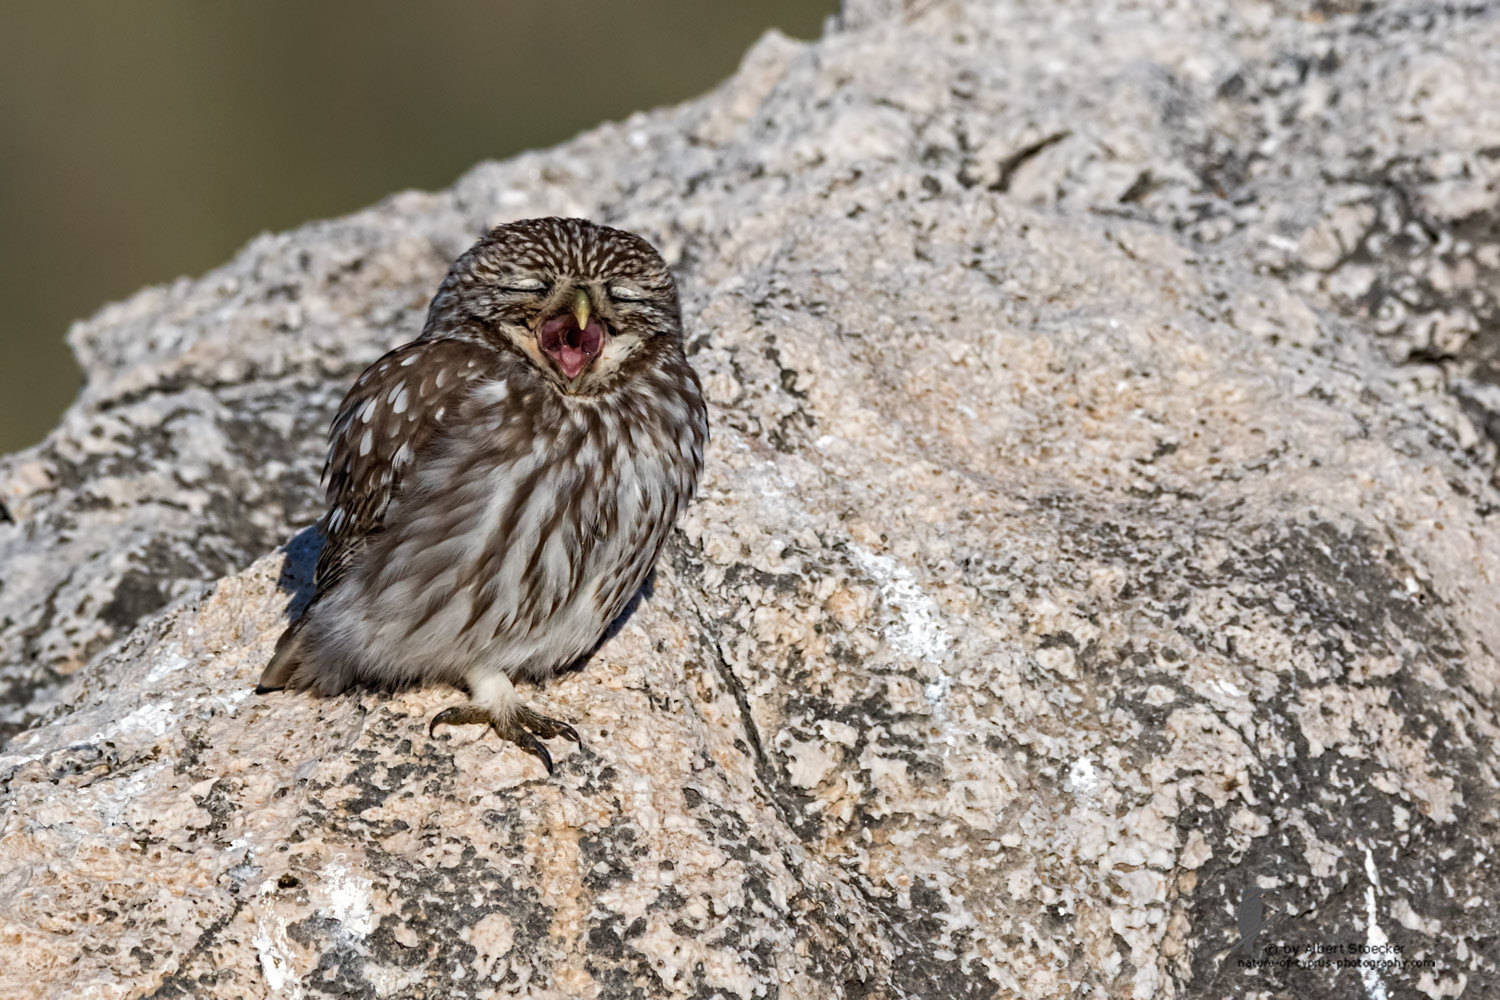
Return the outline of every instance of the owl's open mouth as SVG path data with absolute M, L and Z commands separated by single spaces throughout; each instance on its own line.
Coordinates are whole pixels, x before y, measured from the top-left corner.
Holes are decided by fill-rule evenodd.
M 555 363 L 560 371 L 570 380 L 574 379 L 602 349 L 604 338 L 604 329 L 597 319 L 590 320 L 581 329 L 577 317 L 571 313 L 564 313 L 545 322 L 538 330 L 537 337 L 540 350 Z

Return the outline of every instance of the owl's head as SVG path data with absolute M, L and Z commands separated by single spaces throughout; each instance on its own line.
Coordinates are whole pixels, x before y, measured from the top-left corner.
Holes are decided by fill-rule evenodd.
M 658 338 L 681 339 L 681 319 L 676 286 L 664 261 L 651 245 L 635 234 L 571 218 L 541 218 L 510 223 L 493 229 L 453 263 L 429 310 L 424 336 L 449 336 L 464 331 L 522 351 L 564 392 L 586 394 L 604 389 L 620 375 L 627 361 Z

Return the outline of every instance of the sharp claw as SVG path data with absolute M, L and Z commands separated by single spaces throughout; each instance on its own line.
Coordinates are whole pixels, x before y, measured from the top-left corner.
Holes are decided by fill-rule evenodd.
M 541 715 L 528 710 L 525 714 L 516 719 L 515 726 L 532 733 L 542 739 L 552 739 L 560 736 L 570 740 L 581 746 L 581 739 L 575 728 L 560 720 Z
M 550 777 L 554 772 L 554 766 L 550 754 L 544 745 L 531 733 L 523 731 L 521 736 L 515 741 L 525 750 L 538 757 L 545 767 Z
M 433 738 L 438 725 L 443 724 L 451 725 L 490 721 L 489 716 L 470 706 L 450 706 L 434 716 L 429 725 L 429 738 Z

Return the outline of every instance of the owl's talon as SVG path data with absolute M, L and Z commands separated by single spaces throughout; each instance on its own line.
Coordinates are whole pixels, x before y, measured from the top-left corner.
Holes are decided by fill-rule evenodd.
M 434 738 L 436 729 L 440 724 L 455 725 L 482 723 L 493 725 L 492 717 L 483 709 L 473 705 L 452 706 L 441 711 L 431 719 L 429 730 L 429 738 Z
M 544 765 L 549 775 L 554 774 L 554 767 L 552 759 L 548 750 L 534 735 L 524 730 L 519 730 L 518 735 L 508 738 L 522 749 L 536 756 Z
M 565 722 L 542 715 L 522 706 L 509 713 L 502 721 L 477 704 L 447 707 L 432 718 L 429 727 L 429 738 L 433 738 L 438 725 L 485 724 L 499 736 L 538 758 L 550 774 L 554 774 L 554 765 L 550 753 L 541 740 L 560 736 L 581 745 L 581 739 L 575 728 Z
M 581 739 L 575 728 L 560 720 L 544 716 L 529 709 L 523 707 L 515 717 L 514 724 L 543 739 L 552 739 L 560 736 L 581 746 Z

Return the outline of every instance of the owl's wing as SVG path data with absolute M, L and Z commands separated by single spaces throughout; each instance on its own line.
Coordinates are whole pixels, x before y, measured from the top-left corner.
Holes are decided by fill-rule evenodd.
M 321 522 L 325 542 L 316 567 L 315 591 L 320 596 L 335 586 L 371 532 L 378 531 L 406 473 L 422 459 L 475 380 L 489 374 L 494 352 L 483 346 L 462 340 L 421 340 L 393 350 L 367 368 L 347 394 L 331 426 L 328 457 L 323 474 L 330 509 Z

